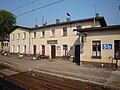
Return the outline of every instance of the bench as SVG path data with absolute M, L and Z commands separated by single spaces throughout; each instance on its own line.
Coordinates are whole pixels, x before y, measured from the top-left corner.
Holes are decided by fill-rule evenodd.
M 24 55 L 19 53 L 17 53 L 19 57 L 19 58 L 23 58 Z

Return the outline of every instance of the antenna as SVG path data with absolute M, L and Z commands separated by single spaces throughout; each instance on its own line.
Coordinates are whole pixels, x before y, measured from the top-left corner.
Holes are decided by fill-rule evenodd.
M 44 16 L 42 16 L 42 25 L 44 22 Z
M 114 23 L 116 23 L 117 18 L 120 10 L 120 6 L 118 6 L 118 10 L 115 17 Z
M 96 25 L 96 19 L 95 21 L 96 13 L 96 9 L 95 0 L 94 1 L 94 5 L 93 3 L 94 11 L 94 15 L 95 15 L 93 23 L 93 27 L 97 26 Z
M 37 17 L 36 19 L 36 23 L 35 27 L 37 28 L 38 27 L 37 22 Z

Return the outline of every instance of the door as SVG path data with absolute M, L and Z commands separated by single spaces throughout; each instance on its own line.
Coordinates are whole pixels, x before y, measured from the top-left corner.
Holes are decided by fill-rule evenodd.
M 42 45 L 42 55 L 45 55 L 45 45 Z
M 114 43 L 114 57 L 116 57 L 116 53 L 118 53 L 118 59 L 120 59 L 120 40 L 115 40 Z
M 75 45 L 75 59 L 74 60 L 77 65 L 80 65 L 80 45 Z
M 53 60 L 56 56 L 56 50 L 55 45 L 52 45 L 51 48 L 51 58 L 53 58 Z
M 36 55 L 36 45 L 33 45 L 33 54 Z

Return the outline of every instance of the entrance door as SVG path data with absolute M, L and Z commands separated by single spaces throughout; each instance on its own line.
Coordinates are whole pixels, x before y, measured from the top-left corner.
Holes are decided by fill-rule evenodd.
M 33 54 L 36 55 L 36 45 L 33 45 Z
M 42 45 L 42 55 L 45 55 L 45 45 Z
M 74 60 L 77 65 L 80 65 L 80 45 L 75 45 L 75 60 Z
M 55 58 L 56 56 L 56 50 L 55 45 L 52 45 L 51 48 L 51 58 Z
M 114 56 L 115 58 L 115 54 L 118 53 L 118 59 L 120 59 L 120 40 L 115 40 L 114 43 L 114 49 L 115 47 L 114 52 Z

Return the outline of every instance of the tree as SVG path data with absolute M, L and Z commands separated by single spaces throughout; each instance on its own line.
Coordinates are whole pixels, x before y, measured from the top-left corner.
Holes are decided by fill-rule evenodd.
M 3 49 L 3 39 L 7 36 L 5 35 L 9 35 L 12 29 L 16 22 L 16 18 L 15 15 L 8 11 L 4 10 L 0 10 L 0 35 L 2 39 L 2 51 Z

